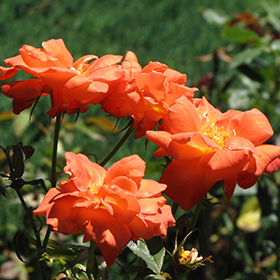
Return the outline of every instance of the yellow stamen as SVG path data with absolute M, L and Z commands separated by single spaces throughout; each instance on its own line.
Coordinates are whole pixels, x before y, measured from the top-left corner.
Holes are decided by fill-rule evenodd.
M 212 125 L 203 132 L 203 134 L 213 141 L 218 145 L 220 149 L 224 146 L 224 142 L 229 138 L 229 134 L 227 131 L 223 130 L 223 127 L 220 128 L 215 126 L 213 123 Z

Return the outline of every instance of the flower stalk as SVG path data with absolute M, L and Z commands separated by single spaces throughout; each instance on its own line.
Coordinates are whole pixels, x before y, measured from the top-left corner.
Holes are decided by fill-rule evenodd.
M 59 132 L 61 124 L 62 117 L 62 113 L 56 117 L 55 129 L 54 134 L 53 145 L 52 158 L 51 177 L 52 188 L 56 186 L 57 178 L 56 168 L 57 162 L 57 152 L 59 137 Z M 51 227 L 48 225 L 47 231 L 43 242 L 43 249 L 45 253 L 45 251 L 47 246 L 51 231 Z
M 127 131 L 126 132 L 114 148 L 104 160 L 98 165 L 103 166 L 116 154 L 117 150 L 118 151 L 128 138 L 132 132 L 133 130 L 132 128 L 133 124 L 133 120 L 132 118 L 128 125 Z

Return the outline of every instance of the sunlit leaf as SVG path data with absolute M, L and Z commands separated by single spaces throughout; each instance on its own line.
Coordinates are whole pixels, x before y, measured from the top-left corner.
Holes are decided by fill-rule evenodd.
M 24 110 L 26 111 L 21 112 L 20 116 L 18 116 L 14 119 L 13 126 L 14 132 L 17 137 L 21 137 L 24 133 L 27 127 L 29 126 L 30 122 L 29 123 L 30 114 L 29 110 Z
M 236 221 L 236 225 L 241 229 L 248 232 L 253 232 L 258 230 L 261 226 L 261 220 L 260 222 L 261 216 L 261 209 L 258 200 L 256 196 L 255 196 L 250 199 L 246 201 L 242 208 L 239 216 Z
M 156 274 L 160 274 L 161 269 L 162 267 L 165 254 L 165 249 L 163 248 L 156 254 L 155 255 L 151 255 L 146 243 L 143 239 L 139 239 L 136 243 L 132 241 L 129 242 L 127 246 L 133 253 L 144 260 L 149 268 Z
M 274 40 L 271 44 L 271 46 L 272 50 L 276 51 L 280 51 L 280 40 L 278 39 L 279 40 Z
M 250 64 L 254 58 L 255 58 L 261 55 L 261 54 L 264 50 L 263 46 L 261 46 L 257 48 L 247 48 L 243 51 L 239 52 L 238 54 L 234 56 L 233 61 L 230 66 L 232 67 L 230 68 L 234 68 L 242 64 Z
M 94 124 L 101 128 L 102 130 L 107 131 L 111 131 L 118 132 L 119 130 L 116 126 L 115 122 L 111 121 L 109 118 L 99 117 L 89 117 L 85 119 L 85 123 L 88 124 Z
M 11 111 L 7 111 L 0 113 L 0 121 L 4 120 L 11 119 L 15 118 L 17 116 Z
M 218 11 L 211 9 L 205 9 L 202 14 L 205 20 L 209 23 L 213 24 L 222 25 L 226 23 L 229 18 L 229 17 L 223 14 L 218 12 Z
M 246 29 L 243 29 L 235 27 L 231 27 L 229 28 L 225 28 L 222 32 L 222 37 L 223 37 L 229 40 L 241 43 L 245 43 L 254 40 L 258 40 L 260 39 L 258 35 L 254 32 Z

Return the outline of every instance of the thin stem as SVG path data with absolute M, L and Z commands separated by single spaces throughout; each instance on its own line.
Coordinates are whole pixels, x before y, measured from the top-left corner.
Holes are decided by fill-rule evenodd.
M 89 280 L 94 280 L 94 277 L 92 271 L 93 273 L 94 256 L 94 252 L 96 247 L 96 243 L 92 240 L 90 243 L 89 254 L 87 261 L 87 266 L 86 270 L 87 274 Z
M 195 211 L 191 220 L 191 222 L 189 228 L 188 227 L 188 232 L 190 232 L 194 229 L 199 216 L 201 210 L 203 205 L 204 199 L 204 197 L 203 197 L 196 206 Z
M 52 187 L 54 187 L 56 186 L 57 178 L 56 168 L 57 162 L 57 150 L 59 138 L 59 133 L 61 122 L 62 117 L 62 113 L 56 117 L 55 129 L 54 133 L 53 146 L 52 159 L 51 178 Z M 44 239 L 43 246 L 44 251 L 45 251 L 47 246 L 51 231 L 51 227 L 49 225 Z
M 133 126 L 133 122 L 132 120 L 125 134 L 124 135 L 115 147 L 109 154 L 109 155 L 98 165 L 103 166 L 113 157 L 123 144 L 128 138 L 132 132 L 133 131 L 132 126 Z
M 25 210 L 27 216 L 30 222 L 36 238 L 37 248 L 38 254 L 41 255 L 42 253 L 42 246 L 39 233 L 36 226 L 34 222 L 33 216 L 31 211 L 27 206 L 23 197 L 20 191 L 21 190 L 16 190 L 18 196 Z M 47 280 L 48 279 L 46 269 L 46 265 L 44 261 L 40 261 L 39 259 L 40 268 L 42 277 L 43 280 Z
M 53 145 L 52 160 L 51 178 L 52 187 L 54 187 L 56 186 L 57 176 L 56 172 L 57 158 L 57 151 L 59 136 L 60 125 L 61 125 L 62 114 L 59 114 L 56 118 L 55 128 L 54 135 Z
M 280 190 L 278 187 L 278 206 L 277 211 L 276 213 L 278 218 L 277 227 L 277 235 L 276 233 L 277 239 L 276 241 L 278 254 L 277 263 L 277 268 L 279 272 L 280 270 Z

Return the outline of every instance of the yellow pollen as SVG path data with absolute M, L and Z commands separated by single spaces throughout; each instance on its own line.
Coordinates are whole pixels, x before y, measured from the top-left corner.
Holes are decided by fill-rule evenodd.
M 203 132 L 203 134 L 213 141 L 218 145 L 220 149 L 223 147 L 225 140 L 229 138 L 229 134 L 227 131 L 223 130 L 223 127 L 219 128 L 220 127 L 217 127 L 213 124 Z
M 93 185 L 92 185 L 88 187 L 90 191 L 94 193 L 95 195 L 97 192 L 97 186 L 99 185 L 95 184 Z

